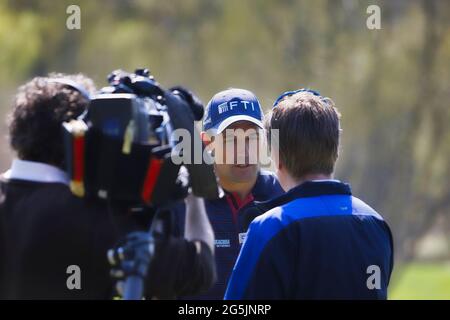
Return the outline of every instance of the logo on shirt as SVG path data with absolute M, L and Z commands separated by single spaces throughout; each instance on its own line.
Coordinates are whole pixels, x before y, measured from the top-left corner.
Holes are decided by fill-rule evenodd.
M 227 248 L 231 246 L 230 241 L 230 239 L 216 239 L 215 242 L 215 246 L 218 248 Z
M 243 244 L 245 241 L 247 235 L 246 231 L 245 233 L 239 233 L 239 244 Z

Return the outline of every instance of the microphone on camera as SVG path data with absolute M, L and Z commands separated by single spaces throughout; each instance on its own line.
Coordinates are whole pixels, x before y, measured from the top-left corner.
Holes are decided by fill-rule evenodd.
M 181 97 L 184 101 L 186 101 L 187 102 L 194 116 L 195 121 L 199 121 L 203 118 L 204 112 L 204 106 L 202 101 L 194 94 L 189 90 L 188 89 L 181 86 L 175 86 L 169 89 L 174 95 Z

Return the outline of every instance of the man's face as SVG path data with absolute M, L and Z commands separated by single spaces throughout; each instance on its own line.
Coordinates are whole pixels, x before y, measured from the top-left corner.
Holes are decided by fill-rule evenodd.
M 240 183 L 255 180 L 258 173 L 259 165 L 259 149 L 260 135 L 262 131 L 258 126 L 248 121 L 239 121 L 230 125 L 220 134 L 214 138 L 213 143 L 216 163 L 215 164 L 216 173 L 220 180 L 225 180 L 229 183 Z

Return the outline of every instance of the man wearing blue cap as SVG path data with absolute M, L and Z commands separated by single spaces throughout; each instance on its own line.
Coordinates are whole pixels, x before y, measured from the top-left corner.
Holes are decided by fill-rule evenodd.
M 224 192 L 217 200 L 205 200 L 206 210 L 215 234 L 215 255 L 217 270 L 217 281 L 213 288 L 201 296 L 191 297 L 197 299 L 223 299 L 227 283 L 240 249 L 245 237 L 248 226 L 255 216 L 253 210 L 246 210 L 256 201 L 264 201 L 279 195 L 283 192 L 274 174 L 260 170 L 259 153 L 262 139 L 264 139 L 263 130 L 263 114 L 259 101 L 253 93 L 247 90 L 233 88 L 219 92 L 213 96 L 206 108 L 206 112 L 203 124 L 202 141 L 213 151 L 215 160 L 214 167 L 220 185 Z M 180 224 L 181 230 L 184 223 L 181 218 Z

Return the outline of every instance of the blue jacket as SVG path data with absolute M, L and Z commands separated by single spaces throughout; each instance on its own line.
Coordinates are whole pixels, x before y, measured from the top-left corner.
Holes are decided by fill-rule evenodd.
M 250 207 L 254 201 L 265 201 L 282 194 L 283 191 L 276 178 L 273 174 L 266 171 L 260 171 L 256 182 L 248 198 L 243 201 L 235 194 L 226 192 L 223 197 L 215 200 L 205 200 L 205 206 L 211 224 L 215 234 L 215 255 L 217 275 L 217 282 L 210 290 L 203 295 L 188 298 L 197 299 L 209 299 L 222 300 L 223 298 L 228 280 L 242 245 L 249 225 L 254 218 L 261 213 L 254 210 L 245 210 L 245 208 Z M 175 208 L 176 212 L 176 233 L 183 234 L 185 217 L 185 207 L 183 203 Z
M 386 299 L 388 285 L 393 266 L 393 242 L 389 227 L 379 214 L 361 200 L 352 196 L 349 185 L 336 181 L 313 182 L 309 181 L 297 186 L 285 194 L 271 201 L 255 205 L 262 210 L 271 209 L 264 214 L 257 217 L 250 225 L 247 237 L 235 266 L 224 299 Z

